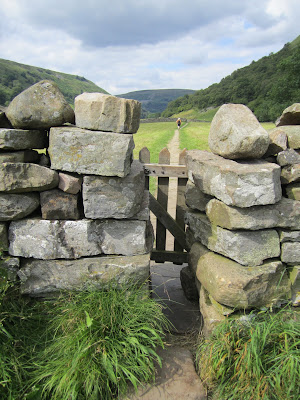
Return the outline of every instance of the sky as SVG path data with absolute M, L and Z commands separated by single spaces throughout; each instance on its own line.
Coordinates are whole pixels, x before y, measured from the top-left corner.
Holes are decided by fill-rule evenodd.
M 225 77 L 235 70 L 281 49 L 285 43 L 292 41 L 299 35 L 300 5 L 299 0 L 83 0 L 0 0 L 0 58 L 66 73 L 82 76 L 92 81 L 111 94 L 122 94 L 132 91 L 148 89 L 203 89 Z

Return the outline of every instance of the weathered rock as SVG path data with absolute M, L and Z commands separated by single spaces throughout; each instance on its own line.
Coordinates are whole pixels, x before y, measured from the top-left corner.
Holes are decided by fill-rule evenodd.
M 134 144 L 132 135 L 122 135 L 115 133 L 95 132 L 73 127 L 62 127 L 58 128 L 51 128 L 50 132 L 49 151 L 51 162 L 51 168 L 64 171 L 75 172 L 84 174 L 125 177 L 130 171 L 131 160 Z
M 76 174 L 72 174 L 59 172 L 59 181 L 58 188 L 67 193 L 74 194 L 78 194 L 81 190 L 83 178 L 80 176 Z
M 49 129 L 50 127 L 63 125 L 64 123 L 68 122 L 73 124 L 75 120 L 74 112 L 70 105 L 69 105 L 58 87 L 53 81 L 43 80 L 25 90 L 13 99 L 7 108 L 6 113 L 8 119 L 15 128 L 28 129 Z
M 300 230 L 296 231 L 282 230 L 278 230 L 280 241 L 281 243 L 288 242 L 300 242 Z
M 149 197 L 149 192 L 148 190 L 144 190 L 144 193 L 140 209 L 136 214 L 129 218 L 129 219 L 136 220 L 149 221 L 150 219 Z
M 43 219 L 56 220 L 78 220 L 80 217 L 80 213 L 78 203 L 78 195 L 74 194 L 66 193 L 58 189 L 53 189 L 53 190 L 41 192 L 40 197 L 42 217 Z
M 200 311 L 203 318 L 204 325 L 202 330 L 203 336 L 207 337 L 211 335 L 215 327 L 226 319 L 226 317 L 213 306 L 209 297 L 209 294 L 205 288 L 201 285 L 199 301 Z
M 11 255 L 28 258 L 47 259 L 75 259 L 87 256 L 94 256 L 102 253 L 106 254 L 127 255 L 145 254 L 151 251 L 152 239 L 148 237 L 147 223 L 145 221 L 91 220 L 84 219 L 76 221 L 67 221 L 32 219 L 22 219 L 24 220 L 11 222 L 9 229 L 9 240 L 10 244 L 9 251 Z
M 212 224 L 231 230 L 242 229 L 257 230 L 277 227 L 288 228 L 294 230 L 300 229 L 300 202 L 291 199 L 283 198 L 280 201 L 273 205 L 257 206 L 246 208 L 240 208 L 226 205 L 226 204 L 216 199 L 213 199 L 207 204 L 206 213 Z
M 276 129 L 269 132 L 268 131 L 270 141 L 269 146 L 266 153 L 265 152 L 264 158 L 267 157 L 278 154 L 278 153 L 287 149 L 287 143 L 288 139 L 286 133 L 285 133 L 279 129 Z
M 294 104 L 288 107 L 284 110 L 282 114 L 276 122 L 276 126 L 289 125 L 300 125 L 300 103 L 294 103 Z
M 0 223 L 0 252 L 5 251 L 7 251 L 8 247 L 8 239 L 7 228 L 5 223 Z
M 300 201 L 300 183 L 294 183 L 296 184 L 291 184 L 287 185 L 285 189 L 287 194 L 288 198 L 293 199 L 299 201 Z
M 241 104 L 223 104 L 214 117 L 211 124 L 208 140 L 209 146 L 212 152 L 226 158 L 233 159 L 246 159 L 253 158 L 257 159 L 263 156 L 267 151 L 269 144 L 269 136 L 267 132 L 260 124 L 255 116 L 249 108 Z
M 12 126 L 8 119 L 7 118 L 5 113 L 6 109 L 6 107 L 4 107 L 0 106 L 0 128 L 12 128 Z
M 283 265 L 280 261 L 265 262 L 264 264 L 258 267 L 250 267 L 246 268 L 231 260 L 215 253 L 209 252 L 204 255 L 199 259 L 197 271 L 197 277 L 202 285 L 217 302 L 236 309 L 245 309 L 254 307 L 269 306 L 276 304 L 280 300 L 285 300 L 290 298 L 290 285 L 287 274 Z
M 200 211 L 205 211 L 205 208 L 208 202 L 208 201 L 212 199 L 212 196 L 206 194 L 200 191 L 198 187 L 196 187 L 194 183 L 193 183 L 189 180 L 186 185 L 185 198 L 186 203 L 189 208 L 196 209 Z
M 291 298 L 293 306 L 299 306 L 300 304 L 300 265 L 298 265 L 289 268 L 289 278 L 291 282 L 291 286 L 292 296 Z
M 58 173 L 48 168 L 40 166 L 36 164 L 28 163 L 4 163 L 0 165 L 0 191 L 20 193 L 22 192 L 41 191 L 51 189 L 57 187 L 58 183 Z
M 49 156 L 45 154 L 41 154 L 40 159 L 38 164 L 41 166 L 48 167 L 50 168 L 51 162 L 50 163 L 50 158 Z
M 203 255 L 210 251 L 209 250 L 199 242 L 194 242 L 190 249 L 190 251 L 188 257 L 188 264 L 191 270 L 193 271 L 195 277 L 196 273 L 199 259 Z
M 277 162 L 280 166 L 284 167 L 284 166 L 296 164 L 300 164 L 300 154 L 296 151 L 293 149 L 288 149 L 278 153 L 277 158 Z
M 130 173 L 125 178 L 115 177 L 85 176 L 83 180 L 82 194 L 83 198 L 84 213 L 86 218 L 97 219 L 111 218 L 120 219 L 129 218 L 139 212 L 141 207 L 141 203 L 143 199 L 144 193 L 145 177 L 143 167 L 139 161 L 135 160 L 131 165 Z
M 9 129 L 0 129 L 0 150 L 17 150 L 38 149 L 42 149 L 48 146 L 47 131 L 33 130 Z
M 181 268 L 180 275 L 180 280 L 182 288 L 186 298 L 190 301 L 197 301 L 199 297 L 199 296 L 195 281 L 195 275 L 192 271 L 188 266 Z
M 1 270 L 4 270 L 6 276 L 9 281 L 16 281 L 17 279 L 17 274 L 19 270 L 20 262 L 19 258 L 13 257 L 8 257 L 6 256 L 2 259 L 0 259 L 0 276 L 1 274 Z
M 280 132 L 287 135 L 288 141 L 288 146 L 289 148 L 298 149 L 300 148 L 300 125 L 285 125 L 287 126 L 282 126 L 275 128 L 269 132 L 269 135 L 275 135 L 279 133 L 277 132 Z
M 186 214 L 186 221 L 190 228 L 194 233 L 196 239 L 200 241 L 204 245 L 211 250 L 221 254 L 245 266 L 256 266 L 262 264 L 264 260 L 280 256 L 280 244 L 277 231 L 272 229 L 256 231 L 249 231 L 245 230 L 233 231 L 222 228 L 211 223 L 204 213 L 189 211 Z
M 181 400 L 185 399 L 192 400 L 207 400 L 206 390 L 195 370 L 192 352 L 186 348 L 175 346 L 167 346 L 163 349 L 158 348 L 156 351 L 162 361 L 162 368 L 157 365 L 155 382 L 141 386 L 139 386 L 136 393 L 133 387 L 126 395 L 120 397 L 120 400 Z
M 300 163 L 298 164 L 290 165 L 282 168 L 281 173 L 281 180 L 282 184 L 287 184 L 300 181 Z
M 209 299 L 212 305 L 215 309 L 218 312 L 225 316 L 228 316 L 232 314 L 236 311 L 235 308 L 229 307 L 222 304 L 218 302 L 209 294 Z
M 300 242 L 283 242 L 281 248 L 281 258 L 282 262 L 289 264 L 299 265 L 300 263 Z
M 6 152 L 0 153 L 0 164 L 3 163 L 9 162 L 16 163 L 34 163 L 39 161 L 39 153 L 33 150 L 24 150 L 26 151 Z
M 0 221 L 7 221 L 20 219 L 25 217 L 31 214 L 35 210 L 39 207 L 40 203 L 39 198 L 39 193 L 29 193 L 19 194 L 3 193 L 3 191 L 0 195 Z
M 205 193 L 215 197 L 227 204 L 243 208 L 260 205 L 273 204 L 281 199 L 281 189 L 280 174 L 281 170 L 278 165 L 259 160 L 244 162 L 238 162 L 231 160 L 227 160 L 214 154 L 205 151 L 195 150 L 187 151 L 187 158 L 186 156 L 188 170 L 192 173 L 195 184 L 199 189 Z
M 107 256 L 83 258 L 76 260 L 22 260 L 22 267 L 18 273 L 21 280 L 21 293 L 33 296 L 41 296 L 65 290 L 80 290 L 87 286 L 92 285 L 100 289 L 105 287 L 109 284 L 123 285 L 130 283 L 143 283 L 149 278 L 150 270 L 150 257 L 148 253 L 144 255 L 126 256 L 115 256 L 113 257 Z
M 103 131 L 123 133 L 136 133 L 139 127 L 141 108 L 141 103 L 135 100 L 120 98 L 113 96 L 100 93 L 83 93 L 75 98 L 75 109 L 76 125 L 81 128 L 99 131 Z

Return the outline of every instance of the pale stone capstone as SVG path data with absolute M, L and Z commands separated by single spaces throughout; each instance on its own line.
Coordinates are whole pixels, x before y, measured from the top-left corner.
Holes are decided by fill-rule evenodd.
M 83 219 L 75 221 L 46 220 L 35 218 L 37 219 L 26 219 L 11 222 L 9 229 L 9 253 L 15 256 L 19 256 L 27 258 L 48 259 L 75 259 L 88 256 L 95 256 L 103 253 L 106 254 L 135 255 L 148 253 L 152 248 L 152 237 L 149 236 L 148 227 L 146 221 L 104 220 L 93 220 Z
M 105 177 L 89 175 L 83 178 L 82 194 L 83 198 L 84 213 L 86 218 L 95 219 L 112 218 L 119 219 L 130 218 L 140 211 L 141 205 L 144 195 L 145 178 L 143 166 L 137 159 L 131 165 L 130 173 L 125 178 L 115 177 Z
M 78 201 L 78 195 L 64 192 L 59 189 L 51 189 L 53 190 L 45 191 L 40 193 L 40 198 L 42 218 L 44 219 L 59 220 L 77 220 L 81 217 L 80 212 Z
M 63 171 L 74 172 L 83 174 L 124 177 L 129 173 L 132 159 L 132 152 L 134 148 L 134 143 L 132 135 L 121 135 L 117 133 L 94 131 L 86 130 L 70 126 L 68 127 L 50 128 L 49 153 L 51 161 L 51 168 Z
M 286 166 L 282 168 L 281 173 L 281 180 L 282 184 L 287 184 L 295 182 L 300 182 L 300 162 L 299 164 L 295 164 Z
M 11 150 L 18 151 L 16 150 L 38 149 L 42 149 L 48 146 L 48 140 L 46 131 L 37 130 L 9 129 L 0 129 L 0 147 L 1 151 L 4 150 Z
M 282 243 L 281 250 L 281 258 L 282 262 L 289 264 L 299 265 L 300 263 L 300 242 L 296 241 L 298 242 L 286 242 Z
M 289 268 L 289 278 L 291 282 L 291 286 L 292 296 L 291 298 L 293 306 L 299 306 L 300 304 L 300 264 L 296 265 Z
M 300 183 L 293 183 L 295 184 L 290 184 L 285 187 L 286 193 L 288 197 L 288 198 L 293 199 L 299 201 L 300 201 Z
M 212 152 L 223 157 L 231 159 L 246 159 L 253 158 L 257 159 L 263 156 L 266 152 L 270 142 L 268 133 L 260 124 L 255 116 L 249 108 L 241 104 L 224 104 L 219 108 L 212 121 L 209 134 L 208 141 L 209 146 Z
M 274 135 L 280 132 L 284 134 L 286 134 L 288 141 L 288 148 L 299 149 L 300 149 L 300 125 L 285 125 L 287 126 L 282 126 L 274 128 L 274 129 L 269 132 L 269 135 Z
M 276 126 L 291 125 L 300 125 L 300 103 L 294 103 L 294 104 L 288 107 L 284 110 L 282 114 L 276 122 Z
M 188 181 L 186 186 L 185 195 L 185 200 L 186 204 L 189 208 L 196 209 L 200 211 L 205 211 L 205 208 L 207 204 L 212 198 L 212 196 L 206 194 L 200 191 L 198 187 L 196 187 L 194 183 L 189 180 Z
M 1 152 L 0 155 L 0 164 L 3 163 L 9 162 L 16 163 L 34 163 L 38 162 L 40 157 L 37 151 L 31 150 L 25 150 L 23 151 L 5 152 Z
M 243 208 L 260 205 L 273 204 L 280 200 L 282 195 L 280 177 L 281 170 L 279 166 L 275 164 L 260 160 L 244 162 L 238 162 L 231 160 L 227 160 L 217 155 L 205 151 L 197 150 L 192 150 L 187 152 L 186 160 L 188 169 L 192 175 L 196 186 L 205 193 L 213 196 L 227 204 Z
M 59 181 L 57 172 L 45 167 L 30 163 L 4 163 L 0 165 L 0 191 L 20 193 L 22 192 L 41 191 L 51 189 L 57 187 Z
M 207 204 L 206 213 L 212 224 L 231 230 L 242 229 L 257 230 L 278 227 L 294 229 L 295 230 L 300 229 L 300 202 L 291 199 L 283 198 L 274 205 L 256 206 L 245 208 L 241 208 L 229 206 L 217 199 L 213 199 Z
M 136 133 L 139 127 L 141 108 L 141 103 L 135 100 L 121 98 L 101 93 L 83 93 L 75 98 L 75 112 L 76 126 L 81 128 L 99 131 L 103 131 L 123 133 Z
M 150 272 L 150 254 L 126 256 L 107 256 L 83 258 L 76 260 L 22 260 L 21 268 L 18 273 L 21 281 L 21 293 L 33 296 L 43 296 L 64 290 L 78 290 L 93 286 L 98 289 L 102 289 L 112 284 L 122 286 L 125 284 L 142 284 L 149 278 Z
M 197 277 L 203 286 L 216 301 L 227 306 L 239 309 L 245 309 L 254 307 L 269 306 L 273 305 L 282 300 L 287 300 L 290 295 L 290 283 L 284 265 L 279 261 L 275 261 L 265 262 L 263 265 L 254 267 L 245 267 L 227 258 L 209 251 L 199 259 L 197 271 Z
M 30 87 L 22 92 L 13 99 L 7 108 L 6 115 L 13 127 L 24 129 L 49 129 L 50 127 L 63 125 L 65 123 L 74 123 L 75 121 L 74 111 L 67 102 L 57 85 L 53 82 L 48 80 L 43 80 Z
M 289 165 L 298 164 L 300 164 L 300 155 L 296 150 L 292 149 L 288 149 L 278 153 L 277 158 L 277 163 L 282 167 Z
M 277 231 L 274 229 L 269 229 L 257 231 L 238 230 L 236 231 L 227 230 L 215 225 L 212 225 L 206 215 L 203 213 L 192 211 L 186 211 L 186 222 L 195 235 L 195 238 L 212 251 L 219 253 L 245 266 L 256 266 L 262 264 L 264 260 L 280 256 L 280 243 Z
M 0 251 L 7 251 L 8 247 L 8 236 L 7 227 L 5 223 L 4 222 L 0 222 Z
M 82 183 L 83 179 L 82 176 L 80 176 L 76 174 L 74 174 L 59 172 L 59 181 L 58 188 L 63 191 L 67 193 L 74 194 L 76 194 L 80 192 L 82 188 Z
M 25 217 L 29 215 L 40 206 L 39 193 L 30 193 L 14 194 L 10 193 L 0 192 L 0 221 L 8 221 L 20 219 Z

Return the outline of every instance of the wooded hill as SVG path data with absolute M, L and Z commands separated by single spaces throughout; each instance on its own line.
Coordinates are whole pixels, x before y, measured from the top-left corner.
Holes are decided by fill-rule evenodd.
M 92 82 L 80 76 L 63 73 L 28 65 L 22 64 L 16 62 L 0 59 L 0 104 L 5 106 L 9 104 L 12 99 L 21 92 L 39 81 L 47 79 L 56 82 L 68 102 L 72 105 L 74 104 L 74 98 L 78 95 L 84 92 L 98 92 L 107 93 L 105 90 L 99 87 Z
M 225 103 L 239 103 L 247 105 L 255 114 L 260 121 L 274 121 L 282 112 L 287 107 L 293 103 L 300 102 L 300 35 L 292 42 L 286 44 L 279 52 L 271 54 L 251 63 L 250 65 L 235 71 L 230 75 L 224 78 L 218 83 L 212 85 L 205 89 L 200 90 L 191 95 L 186 95 L 169 103 L 166 109 L 162 114 L 163 117 L 168 117 L 181 112 L 194 109 L 201 110 L 210 107 L 218 107 Z
M 157 90 L 145 90 L 135 91 L 119 95 L 117 96 L 128 99 L 132 99 L 140 101 L 142 104 L 143 113 L 142 117 L 154 116 L 156 115 L 150 115 L 153 114 L 160 113 L 165 110 L 169 102 L 187 94 L 191 94 L 195 93 L 195 90 L 183 89 L 159 89 Z

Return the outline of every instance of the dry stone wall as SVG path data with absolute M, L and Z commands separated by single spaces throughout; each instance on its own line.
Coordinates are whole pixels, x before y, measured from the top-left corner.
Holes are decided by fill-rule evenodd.
M 300 177 L 300 104 L 295 104 L 284 111 L 277 123 L 277 127 L 268 134 L 260 125 L 250 110 L 242 105 L 228 104 L 221 107 L 213 120 L 209 136 L 210 152 L 194 150 L 187 152 L 187 165 L 189 173 L 189 180 L 186 190 L 186 202 L 188 209 L 186 213 L 187 231 L 187 239 L 191 247 L 189 258 L 189 266 L 182 270 L 181 277 L 187 295 L 192 298 L 198 292 L 201 312 L 204 319 L 204 334 L 209 335 L 216 324 L 229 316 L 233 318 L 244 318 L 250 310 L 268 307 L 277 307 L 289 302 L 298 307 L 300 303 Z
M 22 293 L 34 296 L 47 296 L 66 289 L 79 289 L 89 284 L 101 288 L 113 281 L 118 284 L 143 282 L 148 279 L 153 238 L 149 217 L 149 195 L 144 190 L 144 174 L 142 165 L 137 161 L 133 161 L 134 133 L 138 130 L 141 106 L 139 102 L 101 94 L 82 94 L 75 99 L 75 112 L 66 102 L 56 85 L 50 81 L 42 81 L 17 96 L 8 107 L 0 133 L 0 249 L 5 255 L 1 268 L 12 279 L 20 279 Z M 46 154 L 40 155 L 36 149 L 47 149 Z

